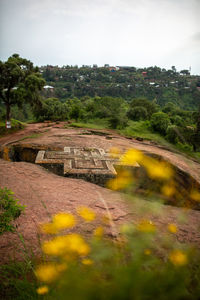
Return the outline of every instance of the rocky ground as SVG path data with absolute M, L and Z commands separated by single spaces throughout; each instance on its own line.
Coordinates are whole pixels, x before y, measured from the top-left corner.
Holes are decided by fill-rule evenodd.
M 82 180 L 67 178 L 62 177 L 51 173 L 39 166 L 28 162 L 13 162 L 0 159 L 0 186 L 9 188 L 13 191 L 22 204 L 26 205 L 26 209 L 16 222 L 18 230 L 17 234 L 6 233 L 0 237 L 0 258 L 1 262 L 7 262 L 13 256 L 20 258 L 24 252 L 23 246 L 18 233 L 21 233 L 29 253 L 39 254 L 40 250 L 40 241 L 44 236 L 40 233 L 38 224 L 49 220 L 51 215 L 61 211 L 67 211 L 76 214 L 76 207 L 84 205 L 96 210 L 97 218 L 94 224 L 85 224 L 81 222 L 76 226 L 75 230 L 86 235 L 90 234 L 96 225 L 101 224 L 103 216 L 107 215 L 106 206 L 108 208 L 113 220 L 113 225 L 104 224 L 107 235 L 117 236 L 119 231 L 119 226 L 124 223 L 131 222 L 135 223 L 142 218 L 149 218 L 156 224 L 161 232 L 167 232 L 167 223 L 173 223 L 177 224 L 179 229 L 176 235 L 177 239 L 182 242 L 189 242 L 200 246 L 200 211 L 186 210 L 179 208 L 165 205 L 159 207 L 144 200 L 134 201 L 127 201 L 121 193 L 113 192 L 107 189 Z M 200 183 L 200 164 L 177 153 L 173 153 L 168 150 L 146 141 L 140 142 L 122 137 L 111 131 L 98 130 L 97 132 L 86 129 L 64 128 L 64 123 L 40 123 L 29 125 L 23 130 L 13 134 L 0 138 L 0 143 L 1 151 L 6 146 L 17 144 L 39 147 L 43 149 L 58 149 L 62 150 L 65 146 L 78 147 L 92 147 L 101 148 L 108 150 L 112 147 L 117 147 L 122 150 L 133 148 L 140 149 L 147 152 L 159 154 L 182 170 L 188 173 Z

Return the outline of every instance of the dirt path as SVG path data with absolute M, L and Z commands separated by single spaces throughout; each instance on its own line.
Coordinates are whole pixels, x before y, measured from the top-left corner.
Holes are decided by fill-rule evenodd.
M 119 226 L 127 222 L 137 223 L 140 218 L 149 218 L 155 223 L 161 232 L 167 232 L 167 223 L 173 223 L 177 224 L 179 229 L 176 238 L 181 242 L 186 242 L 193 243 L 200 246 L 200 212 L 192 210 L 185 211 L 184 209 L 168 206 L 155 206 L 149 202 L 142 200 L 130 202 L 125 201 L 120 193 L 113 192 L 93 184 L 80 180 L 61 177 L 51 173 L 39 166 L 34 164 L 23 162 L 10 162 L 0 159 L 0 186 L 9 188 L 13 191 L 22 204 L 26 205 L 25 213 L 17 220 L 18 232 L 22 233 L 25 243 L 29 252 L 32 251 L 36 254 L 40 254 L 39 237 L 43 240 L 43 235 L 39 232 L 38 225 L 49 220 L 49 215 L 62 211 L 67 211 L 76 214 L 76 207 L 82 205 L 87 206 L 95 210 L 97 214 L 97 218 L 94 224 L 84 224 L 81 222 L 76 226 L 75 230 L 86 235 L 91 234 L 95 227 L 102 223 L 102 217 L 107 213 L 102 198 L 106 201 L 113 219 L 116 228 L 113 229 L 109 224 L 104 225 L 106 234 L 110 235 L 114 235 L 118 234 Z M 116 134 L 112 131 L 106 131 L 110 136 L 100 135 L 97 133 L 84 129 L 63 128 L 64 123 L 56 124 L 38 124 L 29 124 L 26 129 L 0 139 L 0 143 L 1 147 L 12 143 L 29 144 L 61 149 L 65 146 L 88 147 L 93 147 L 102 148 L 108 150 L 112 147 L 117 147 L 123 150 L 133 147 L 146 151 L 159 154 L 189 173 L 200 182 L 200 166 L 199 164 L 180 155 L 155 146 L 150 144 L 124 138 Z M 1 262 L 9 261 L 11 255 L 19 259 L 23 254 L 23 247 L 17 234 L 5 234 L 0 237 L 0 257 Z M 33 134 L 40 134 L 33 137 L 24 138 Z M 184 222 L 181 221 L 184 215 Z

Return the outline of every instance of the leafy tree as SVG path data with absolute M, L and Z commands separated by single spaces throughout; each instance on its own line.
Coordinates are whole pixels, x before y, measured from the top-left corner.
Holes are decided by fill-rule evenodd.
M 142 120 L 146 120 L 148 115 L 147 109 L 144 107 L 140 106 L 136 106 L 132 108 L 131 107 L 127 114 L 128 117 L 133 120 L 137 121 Z
M 130 107 L 131 109 L 135 107 L 142 107 L 146 109 L 147 113 L 147 118 L 150 119 L 152 114 L 158 111 L 158 105 L 154 102 L 152 102 L 148 100 L 145 98 L 136 98 L 135 100 L 134 98 L 130 104 Z
M 10 116 L 11 106 L 16 105 L 20 107 L 24 101 L 32 104 L 30 105 L 36 105 L 39 101 L 40 98 L 39 93 L 44 85 L 46 81 L 42 78 L 38 68 L 33 66 L 33 63 L 26 59 L 22 58 L 17 54 L 14 54 L 5 62 L 0 61 L 0 101 L 4 103 L 6 107 L 6 120 L 10 122 Z
M 165 113 L 161 112 L 157 112 L 157 113 L 152 114 L 151 120 L 150 120 L 152 128 L 156 131 L 164 135 L 165 135 L 168 127 L 171 124 L 169 116 Z
M 56 98 L 47 98 L 41 102 L 41 106 L 40 107 L 38 106 L 34 111 L 34 113 L 36 117 L 39 121 L 50 120 L 55 121 L 60 120 L 64 120 L 68 119 L 69 115 L 69 110 L 68 106 L 64 103 L 62 103 Z

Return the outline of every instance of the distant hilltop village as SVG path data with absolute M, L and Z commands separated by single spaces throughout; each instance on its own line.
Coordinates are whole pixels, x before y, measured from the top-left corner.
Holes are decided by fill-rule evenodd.
M 49 65 L 40 67 L 40 71 L 46 81 L 46 85 L 44 87 L 44 93 L 48 96 L 59 98 L 62 101 L 75 97 L 79 98 L 87 96 L 90 97 L 102 97 L 106 96 L 117 97 L 122 97 L 128 101 L 134 98 L 141 97 L 146 97 L 147 99 L 156 101 L 161 106 L 170 101 L 175 103 L 185 109 L 193 109 L 198 106 L 198 102 L 196 99 L 196 91 L 200 90 L 200 75 L 190 75 L 191 71 L 191 68 L 182 70 L 179 73 L 173 65 L 170 69 L 159 68 L 158 66 L 143 68 L 138 68 L 131 66 L 111 66 L 107 63 L 102 67 L 98 67 L 96 63 L 92 65 L 82 65 L 82 67 L 66 65 L 62 67 Z

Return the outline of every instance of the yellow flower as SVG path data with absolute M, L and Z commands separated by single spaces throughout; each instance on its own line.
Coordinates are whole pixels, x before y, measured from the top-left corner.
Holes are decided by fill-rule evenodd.
M 55 256 L 59 256 L 63 255 L 66 251 L 67 245 L 67 237 L 65 236 L 59 236 L 49 241 L 45 241 L 42 246 L 42 249 L 45 254 Z
M 92 265 L 93 263 L 94 262 L 90 259 L 83 259 L 82 262 L 82 264 L 87 265 Z
M 107 187 L 113 190 L 119 190 L 123 189 L 127 187 L 131 184 L 133 180 L 131 172 L 127 170 L 122 170 L 124 171 L 120 171 L 115 179 L 108 180 Z
M 110 149 L 109 153 L 112 158 L 118 158 L 120 154 L 120 150 L 118 148 L 114 147 Z
M 71 234 L 57 237 L 49 241 L 45 241 L 42 246 L 42 249 L 45 254 L 55 256 L 63 256 L 69 254 L 67 253 L 71 253 L 83 256 L 87 255 L 90 251 L 90 249 L 88 245 L 80 235 L 73 233 L 75 234 Z
M 74 216 L 72 214 L 66 213 L 60 213 L 56 214 L 53 218 L 53 225 L 59 230 L 66 229 L 64 228 L 69 228 L 74 226 L 76 222 Z
M 121 156 L 120 160 L 121 164 L 128 165 L 133 165 L 133 166 L 137 164 L 135 163 L 140 163 L 143 159 L 143 153 L 140 151 L 136 149 L 132 149 L 128 150 L 125 154 Z
M 49 283 L 57 279 L 59 275 L 59 271 L 57 269 L 55 264 L 49 263 L 47 264 L 41 265 L 36 269 L 35 273 L 38 279 L 41 281 Z
M 162 194 L 168 197 L 169 197 L 175 194 L 175 190 L 176 191 L 174 186 L 170 184 L 167 184 L 163 186 L 161 190 Z
M 71 214 L 67 213 L 59 213 L 55 215 L 54 215 L 52 223 L 46 223 L 41 225 L 41 231 L 47 234 L 57 234 L 59 230 L 62 230 L 68 228 L 73 227 L 76 223 L 75 217 Z
M 69 251 L 73 253 L 77 254 L 81 256 L 85 256 L 89 254 L 90 250 L 90 248 L 89 246 L 82 237 L 78 234 L 74 234 L 69 234 L 67 237 L 68 251 Z
M 191 199 L 195 201 L 200 202 L 200 194 L 197 190 L 193 190 L 190 195 Z
M 58 231 L 56 227 L 55 228 L 54 224 L 50 223 L 46 223 L 41 225 L 41 230 L 43 233 L 50 234 L 56 234 Z
M 145 255 L 150 255 L 152 253 L 150 249 L 145 249 L 144 252 Z
M 176 266 L 181 266 L 187 264 L 188 260 L 186 254 L 180 250 L 176 249 L 178 250 L 174 250 L 170 253 L 169 258 L 169 260 Z
M 152 158 L 149 158 L 145 157 L 145 158 L 142 162 L 142 163 L 146 169 L 149 176 L 150 177 L 153 179 L 157 179 L 168 180 L 173 177 L 173 171 L 166 162 L 159 162 L 156 160 Z
M 172 233 L 176 233 L 177 232 L 177 228 L 175 224 L 169 224 L 168 227 L 168 231 Z
M 77 210 L 78 214 L 87 222 L 90 222 L 94 220 L 96 216 L 93 210 L 90 209 L 86 207 L 79 207 Z
M 103 227 L 100 226 L 98 227 L 94 230 L 94 236 L 99 238 L 103 236 L 104 231 Z
M 137 225 L 137 229 L 142 232 L 150 233 L 153 232 L 151 233 L 155 232 L 156 228 L 156 226 L 151 222 L 153 221 L 147 220 L 143 220 Z
M 48 293 L 49 289 L 48 290 L 48 286 L 44 285 L 46 286 L 42 286 L 37 289 L 37 293 L 40 295 L 44 295 L 44 294 Z

